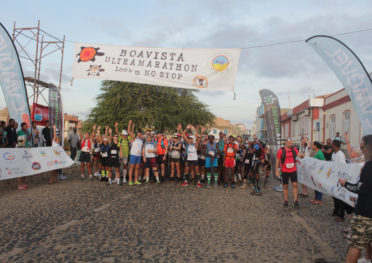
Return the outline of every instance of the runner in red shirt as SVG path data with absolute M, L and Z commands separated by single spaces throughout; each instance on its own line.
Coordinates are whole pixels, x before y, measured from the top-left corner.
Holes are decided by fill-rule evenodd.
M 225 169 L 224 178 L 224 187 L 227 188 L 228 186 L 228 178 L 229 172 L 230 170 L 231 178 L 231 188 L 235 189 L 234 174 L 234 170 L 236 163 L 235 157 L 238 149 L 238 147 L 234 142 L 234 138 L 233 136 L 229 136 L 229 140 L 227 144 L 225 144 L 224 149 L 224 165 Z
M 280 149 L 277 154 L 276 169 L 276 177 L 280 178 L 279 170 L 279 166 L 280 166 L 282 173 L 283 186 L 284 202 L 284 207 L 288 207 L 288 190 L 289 178 L 291 179 L 294 201 L 293 205 L 295 208 L 299 208 L 298 198 L 297 175 L 296 161 L 295 159 L 299 154 L 298 150 L 293 147 L 293 142 L 291 138 L 288 138 L 284 147 Z

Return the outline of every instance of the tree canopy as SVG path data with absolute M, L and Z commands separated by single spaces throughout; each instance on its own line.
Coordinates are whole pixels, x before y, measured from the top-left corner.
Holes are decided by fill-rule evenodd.
M 112 127 L 116 121 L 119 122 L 119 128 L 126 128 L 129 120 L 131 120 L 139 127 L 143 129 L 147 128 L 165 131 L 174 131 L 178 123 L 181 123 L 184 128 L 187 124 L 200 125 L 207 125 L 213 123 L 214 116 L 208 109 L 206 105 L 199 101 L 192 90 L 132 83 L 112 81 L 103 81 L 101 87 L 101 91 L 97 98 L 97 105 L 92 110 L 88 118 L 88 125 L 96 124 L 103 126 L 108 125 Z

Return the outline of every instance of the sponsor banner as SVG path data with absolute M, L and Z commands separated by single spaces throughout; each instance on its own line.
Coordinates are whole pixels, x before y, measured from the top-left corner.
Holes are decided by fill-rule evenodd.
M 27 123 L 29 128 L 31 123 L 29 106 L 26 91 L 23 74 L 17 51 L 10 36 L 1 23 L 0 24 L 0 85 L 2 89 L 10 117 L 20 124 L 23 122 Z
M 180 88 L 195 89 L 233 91 L 241 50 L 239 49 L 203 49 L 169 48 L 137 47 L 116 46 L 76 43 L 75 47 L 73 67 L 73 79 L 82 78 L 120 81 L 174 87 Z
M 362 166 L 359 164 L 355 164 L 339 163 L 319 160 L 311 157 L 305 157 L 304 159 L 300 159 L 297 166 L 298 170 L 298 181 L 302 184 L 306 185 L 311 188 L 325 194 L 330 195 L 345 202 L 354 207 L 356 203 L 356 198 L 359 196 L 349 191 L 338 183 L 338 179 L 345 179 L 351 183 L 358 183 Z
M 0 180 L 3 180 L 32 175 L 50 171 L 69 167 L 74 163 L 61 146 L 55 147 L 26 148 L 0 148 Z
M 259 91 L 262 102 L 264 106 L 264 111 L 267 129 L 267 142 L 270 147 L 270 154 L 271 168 L 272 166 L 271 172 L 274 177 L 275 175 L 275 169 L 273 169 L 276 164 L 276 154 L 280 147 L 281 139 L 281 118 L 279 101 L 277 97 L 271 90 L 264 89 Z
M 61 101 L 61 97 L 60 92 L 58 88 L 52 84 L 49 84 L 49 118 L 51 130 L 51 138 L 53 138 L 53 125 L 56 125 L 56 134 L 59 138 L 61 143 L 63 143 L 63 132 L 64 128 L 63 121 L 63 116 L 62 112 L 63 112 Z
M 34 103 L 32 109 L 32 120 L 36 122 L 37 125 L 45 126 L 45 123 L 48 119 L 49 121 L 49 108 L 45 106 Z
M 337 39 L 327 36 L 315 36 L 310 38 L 306 41 L 323 59 L 334 72 L 342 83 L 350 97 L 353 105 L 358 115 L 364 134 L 372 134 L 372 81 L 364 66 L 354 52 L 346 45 Z

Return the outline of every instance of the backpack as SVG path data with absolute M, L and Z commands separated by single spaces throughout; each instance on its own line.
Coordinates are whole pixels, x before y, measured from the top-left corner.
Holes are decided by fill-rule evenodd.
M 286 152 L 285 147 L 282 147 L 281 150 L 282 150 L 281 163 L 283 165 L 284 165 L 286 157 Z M 292 152 L 294 160 L 295 160 L 297 156 L 296 152 L 292 146 Z
M 259 159 L 261 159 L 261 160 L 265 158 L 266 151 L 264 149 L 261 144 L 257 142 L 256 144 L 259 145 L 260 149 L 259 150 L 255 149 L 257 150 L 255 151 L 259 151 Z

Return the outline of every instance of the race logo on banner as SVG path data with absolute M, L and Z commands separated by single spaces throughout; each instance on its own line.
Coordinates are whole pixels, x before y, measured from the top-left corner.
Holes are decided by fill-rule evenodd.
M 92 78 L 104 80 L 112 80 L 145 84 L 192 89 L 219 90 L 233 91 L 240 55 L 240 49 L 181 49 L 163 48 L 114 46 L 87 44 L 77 43 L 75 46 L 75 53 L 73 69 L 73 79 L 84 78 Z
M 45 123 L 48 119 L 49 121 L 49 108 L 45 106 L 34 103 L 32 109 L 32 120 L 36 122 L 37 125 L 45 126 Z
M 298 178 L 299 182 L 313 189 L 341 200 L 350 205 L 355 206 L 357 195 L 349 191 L 338 183 L 338 179 L 345 179 L 349 182 L 354 184 L 358 182 L 362 166 L 359 164 L 355 164 L 339 163 L 319 160 L 311 157 L 307 157 L 299 160 L 299 165 L 297 165 L 298 171 Z
M 4 148 L 0 149 L 0 180 L 12 179 L 19 177 L 28 176 L 36 174 L 69 167 L 74 163 L 61 146 L 56 147 L 50 147 L 28 148 Z

